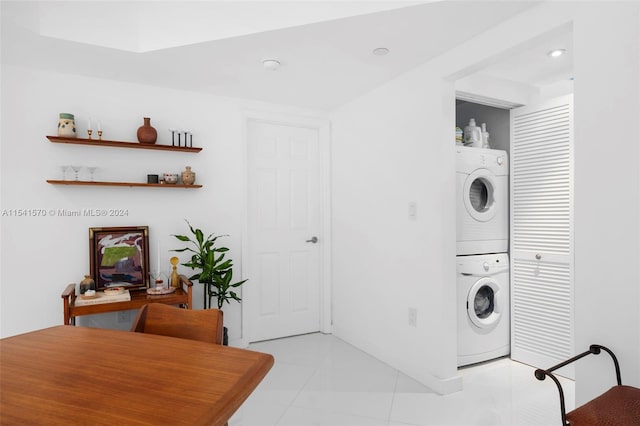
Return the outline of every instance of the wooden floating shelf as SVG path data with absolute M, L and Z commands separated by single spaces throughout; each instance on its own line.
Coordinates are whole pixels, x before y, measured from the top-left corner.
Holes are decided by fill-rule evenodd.
M 72 138 L 53 136 L 46 136 L 51 142 L 55 143 L 74 144 L 79 145 L 102 146 L 124 148 L 155 150 L 171 151 L 195 153 L 199 152 L 203 149 L 199 147 L 182 147 L 165 145 L 145 144 L 135 142 L 131 142 L 107 140 L 92 139 Z
M 191 184 L 193 185 L 177 184 L 163 184 L 132 182 L 110 182 L 88 181 L 60 180 L 47 180 L 46 182 L 50 184 L 61 185 L 84 186 L 113 186 L 144 187 L 152 187 L 175 188 L 185 188 L 189 189 L 194 188 L 201 188 L 202 185 Z

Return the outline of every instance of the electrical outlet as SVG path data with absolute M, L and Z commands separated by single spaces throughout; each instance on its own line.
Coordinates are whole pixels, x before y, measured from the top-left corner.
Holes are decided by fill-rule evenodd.
M 408 208 L 408 216 L 409 220 L 411 220 L 415 221 L 417 217 L 417 203 L 414 201 L 413 201 L 409 203 Z
M 416 327 L 417 327 L 417 309 L 409 306 L 408 311 L 408 322 L 409 326 Z
M 128 311 L 118 311 L 117 314 L 117 321 L 118 323 L 129 322 L 131 319 L 130 315 L 130 311 L 126 310 Z

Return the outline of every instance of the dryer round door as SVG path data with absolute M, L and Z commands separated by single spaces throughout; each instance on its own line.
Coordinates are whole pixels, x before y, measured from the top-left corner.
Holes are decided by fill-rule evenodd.
M 500 321 L 502 308 L 502 302 L 499 296 L 500 288 L 496 281 L 488 277 L 483 277 L 474 283 L 468 294 L 467 303 L 467 312 L 470 319 L 478 328 L 492 328 Z
M 489 170 L 483 169 L 477 169 L 469 175 L 465 181 L 462 195 L 463 197 L 465 208 L 470 216 L 474 219 L 478 221 L 484 222 L 488 221 L 494 217 L 496 213 L 495 192 L 496 183 L 493 175 Z

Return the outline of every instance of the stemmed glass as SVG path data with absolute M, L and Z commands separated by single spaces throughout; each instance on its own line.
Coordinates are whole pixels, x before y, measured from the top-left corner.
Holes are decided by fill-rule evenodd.
M 74 166 L 72 165 L 71 167 L 73 170 L 75 174 L 75 181 L 77 181 L 79 180 L 79 176 L 78 174 L 82 167 L 83 166 Z
M 66 173 L 70 166 L 66 165 L 61 165 L 63 166 L 60 166 L 62 173 L 62 180 L 66 180 Z
M 94 172 L 96 171 L 97 167 L 95 166 L 88 166 L 87 168 L 90 173 L 90 177 L 91 181 L 94 181 Z
M 167 282 L 167 278 L 166 280 L 167 275 L 163 272 L 160 271 L 156 271 L 151 273 L 151 275 L 154 281 L 151 285 L 156 286 L 165 287 Z

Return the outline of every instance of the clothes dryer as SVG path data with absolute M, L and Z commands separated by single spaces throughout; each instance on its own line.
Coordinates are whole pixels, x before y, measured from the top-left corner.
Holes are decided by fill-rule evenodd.
M 456 147 L 457 182 L 456 205 L 457 225 L 456 232 L 457 240 L 456 247 L 457 255 L 496 253 L 508 252 L 508 176 L 509 170 L 507 152 L 502 150 L 497 150 L 468 147 Z
M 457 256 L 457 278 L 458 366 L 462 366 L 485 361 L 510 354 L 510 314 L 509 262 L 507 253 L 467 256 Z

